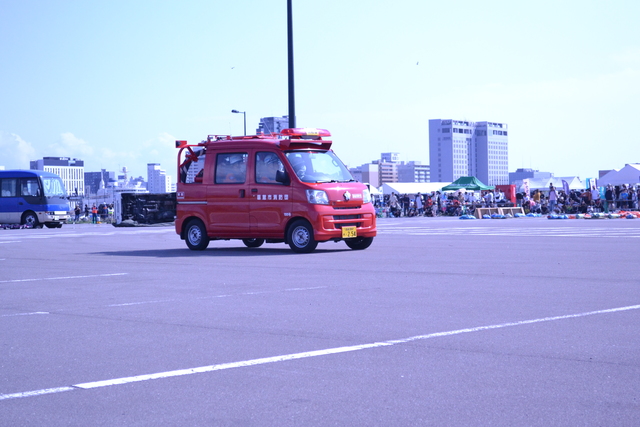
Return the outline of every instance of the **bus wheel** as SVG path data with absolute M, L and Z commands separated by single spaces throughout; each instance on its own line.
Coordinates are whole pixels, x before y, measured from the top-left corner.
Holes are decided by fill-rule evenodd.
M 39 222 L 36 214 L 35 213 L 31 211 L 26 211 L 22 216 L 21 224 L 30 226 L 34 228 L 42 228 L 42 226 Z
M 256 248 L 262 246 L 266 240 L 262 239 L 253 238 L 251 239 L 244 239 L 242 240 L 245 245 L 246 246 L 250 248 Z
M 290 247 L 294 252 L 301 253 L 309 253 L 315 250 L 318 243 L 314 238 L 313 229 L 309 223 L 305 220 L 296 220 L 289 228 L 287 234 L 287 241 Z
M 362 237 L 358 238 L 345 240 L 346 245 L 350 248 L 354 250 L 362 250 L 367 248 L 371 245 L 373 241 L 373 237 Z
M 202 250 L 206 249 L 208 245 L 210 240 L 207 234 L 206 229 L 203 223 L 199 219 L 195 219 L 190 221 L 187 225 L 186 230 L 186 243 L 190 250 Z

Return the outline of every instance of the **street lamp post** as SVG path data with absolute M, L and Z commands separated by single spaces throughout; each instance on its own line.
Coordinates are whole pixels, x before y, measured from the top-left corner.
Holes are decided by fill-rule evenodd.
M 288 92 L 289 112 L 288 119 L 290 128 L 296 128 L 295 103 L 294 76 L 293 40 L 293 23 L 292 0 L 288 0 L 287 5 L 287 18 L 288 62 Z
M 234 110 L 230 111 L 233 113 L 242 113 L 244 117 L 244 134 L 246 137 L 246 112 L 242 111 L 239 111 L 234 109 Z

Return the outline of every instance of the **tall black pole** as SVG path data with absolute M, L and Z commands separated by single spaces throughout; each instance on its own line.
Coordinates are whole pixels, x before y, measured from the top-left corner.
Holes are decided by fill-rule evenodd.
M 295 109 L 294 73 L 293 51 L 292 8 L 292 0 L 287 0 L 287 19 L 288 41 L 288 91 L 289 113 L 288 117 L 289 121 L 289 128 L 296 128 Z

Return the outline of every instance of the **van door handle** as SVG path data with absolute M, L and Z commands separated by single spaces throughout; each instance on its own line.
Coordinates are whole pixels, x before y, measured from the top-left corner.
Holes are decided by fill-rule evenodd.
M 245 191 L 246 190 L 243 189 L 239 190 L 239 196 L 240 198 L 244 198 L 245 196 Z

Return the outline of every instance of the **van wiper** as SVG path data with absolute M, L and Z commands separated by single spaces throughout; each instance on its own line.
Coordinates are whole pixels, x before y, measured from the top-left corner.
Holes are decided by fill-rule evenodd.
M 357 181 L 353 179 L 347 180 L 338 180 L 332 179 L 334 180 L 316 181 L 316 183 L 341 183 L 350 182 L 354 182 Z

